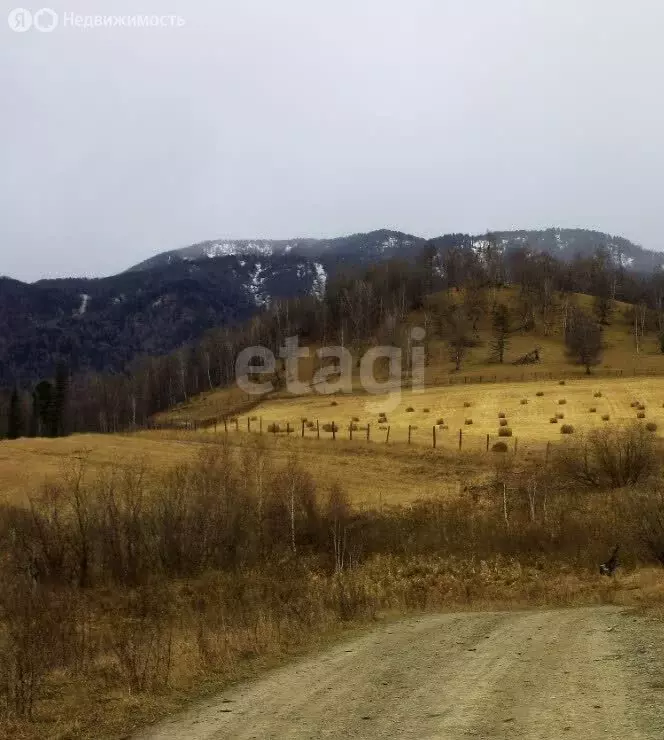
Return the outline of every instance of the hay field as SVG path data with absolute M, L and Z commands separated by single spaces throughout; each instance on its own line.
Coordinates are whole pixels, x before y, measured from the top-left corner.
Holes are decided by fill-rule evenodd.
M 321 495 L 325 495 L 333 482 L 339 483 L 348 493 L 353 503 L 360 508 L 372 508 L 409 502 L 426 497 L 456 494 L 471 480 L 486 477 L 490 471 L 489 461 L 468 456 L 449 456 L 421 447 L 396 445 L 359 445 L 341 440 L 334 444 L 291 437 L 266 435 L 249 439 L 246 434 L 229 434 L 228 442 L 239 453 L 247 443 L 263 443 L 277 466 L 294 456 L 313 476 Z M 119 465 L 145 466 L 148 470 L 163 471 L 183 461 L 192 460 L 211 444 L 221 443 L 222 439 L 205 432 L 157 431 L 122 435 L 78 435 L 56 439 L 26 439 L 0 441 L 0 502 L 27 503 L 28 497 L 39 492 L 45 482 L 60 477 L 76 457 L 84 457 L 90 474 Z
M 251 412 L 251 417 L 262 418 L 264 434 L 272 424 L 279 424 L 282 430 L 290 423 L 294 435 L 301 435 L 301 418 L 319 423 L 322 439 L 331 439 L 332 434 L 323 430 L 324 424 L 338 424 L 337 440 L 348 440 L 351 419 L 357 419 L 358 430 L 353 433 L 355 445 L 366 443 L 366 425 L 370 424 L 371 440 L 380 444 L 386 440 L 386 426 L 390 426 L 390 443 L 406 443 L 410 424 L 412 445 L 432 446 L 432 427 L 437 426 L 437 447 L 452 449 L 458 448 L 459 430 L 463 430 L 463 451 L 474 452 L 486 451 L 486 434 L 490 435 L 491 444 L 499 439 L 499 413 L 503 412 L 513 436 L 501 438 L 512 445 L 517 436 L 519 446 L 540 451 L 548 442 L 560 442 L 562 424 L 572 424 L 577 434 L 610 423 L 622 423 L 636 420 L 638 411 L 631 403 L 645 404 L 645 422 L 655 422 L 664 432 L 664 378 L 634 378 L 610 379 L 590 377 L 568 381 L 563 386 L 556 381 L 477 384 L 427 388 L 421 393 L 404 390 L 396 408 L 390 412 L 387 400 L 382 404 L 380 397 L 361 394 L 327 396 L 315 395 L 267 400 Z M 239 431 L 247 433 L 247 415 L 238 419 Z M 305 428 L 305 437 L 316 438 L 316 429 Z M 386 409 L 387 422 L 379 422 L 379 411 Z M 552 424 L 550 419 L 562 413 L 565 417 Z M 256 432 L 259 422 L 254 420 L 251 425 Z M 438 426 L 442 418 L 445 426 Z

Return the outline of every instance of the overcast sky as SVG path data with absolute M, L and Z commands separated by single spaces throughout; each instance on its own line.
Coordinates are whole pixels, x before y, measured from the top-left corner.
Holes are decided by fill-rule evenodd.
M 102 275 L 117 272 L 156 253 L 212 238 L 332 236 L 384 227 L 430 236 L 452 231 L 577 226 L 621 234 L 649 248 L 664 249 L 664 104 L 662 100 L 664 5 L 660 0 L 212 0 L 50 1 L 61 22 L 52 33 L 12 31 L 5 19 L 16 3 L 0 0 L 3 18 L 0 30 L 0 273 L 31 281 L 45 276 Z M 155 14 L 181 15 L 186 24 L 170 28 L 78 28 L 65 25 L 65 14 Z

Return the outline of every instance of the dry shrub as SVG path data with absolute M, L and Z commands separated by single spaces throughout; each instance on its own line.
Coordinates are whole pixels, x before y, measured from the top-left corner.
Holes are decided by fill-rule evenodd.
M 633 408 L 638 408 L 640 404 L 640 402 L 638 401 L 634 401 L 629 405 Z
M 442 426 L 445 423 L 443 418 L 439 418 L 436 423 L 437 423 L 438 426 Z
M 646 416 L 645 412 L 639 411 L 637 414 L 637 419 L 644 419 Z
M 572 434 L 574 433 L 574 429 L 573 425 L 569 424 L 563 424 L 560 430 L 561 434 Z
M 563 448 L 560 452 L 558 460 L 560 471 L 564 476 L 593 487 L 602 488 L 619 488 L 643 482 L 659 470 L 659 461 L 655 438 L 643 425 L 635 423 L 625 427 L 611 426 L 591 431 L 586 438 Z
M 501 418 L 499 421 L 499 425 L 502 427 L 504 427 L 508 425 L 508 420 L 504 418 Z
M 359 417 L 353 416 L 352 418 L 352 422 L 358 422 L 360 421 Z
M 560 420 L 564 419 L 565 416 L 563 412 L 559 412 L 556 414 L 556 418 L 557 418 Z
M 464 408 L 470 408 L 472 405 L 472 403 L 468 401 L 464 401 L 464 405 L 463 403 Z
M 564 386 L 566 383 L 566 381 L 564 380 L 560 380 L 559 383 L 559 385 Z
M 473 420 L 469 418 L 467 419 L 464 420 L 465 425 L 471 425 L 473 424 Z
M 536 396 L 539 397 L 545 396 L 543 391 L 538 391 L 537 393 L 536 391 Z
M 597 410 L 596 407 L 590 407 L 589 409 L 589 413 L 596 413 Z
M 559 405 L 565 405 L 566 403 L 566 399 L 559 399 L 558 402 Z
M 610 420 L 610 416 L 609 414 L 605 414 L 601 417 L 603 421 L 608 421 Z
M 657 430 L 657 424 L 654 422 L 648 422 L 645 426 L 646 430 L 650 432 L 656 432 Z
M 526 399 L 521 399 L 520 402 L 521 405 L 525 405 L 528 404 L 528 400 Z
M 332 400 L 330 405 L 333 406 L 338 406 L 338 402 L 336 400 Z
M 498 429 L 498 436 L 503 437 L 511 437 L 512 435 L 512 429 L 509 427 L 502 427 Z
M 325 423 L 322 428 L 324 432 L 335 432 L 339 431 L 339 426 L 335 423 Z
M 592 395 L 596 398 L 600 398 L 602 397 L 602 393 L 601 391 L 597 391 Z
M 415 411 L 415 409 L 414 408 L 409 406 L 409 407 L 406 408 L 406 412 L 411 413 Z
M 430 411 L 430 409 L 428 408 L 424 408 L 423 411 L 423 413 L 429 413 Z
M 637 409 L 641 411 L 645 411 L 646 409 L 646 408 L 645 404 L 641 403 L 640 403 L 637 408 Z
M 281 429 L 280 424 L 276 423 L 272 423 L 267 426 L 267 431 L 271 433 L 277 433 L 281 432 Z
M 558 422 L 558 418 L 555 416 L 550 418 L 550 423 L 553 424 L 557 424 Z
M 497 441 L 499 442 L 494 443 L 492 447 L 492 451 L 497 452 L 504 453 L 508 451 L 508 447 L 506 443 L 501 441 Z

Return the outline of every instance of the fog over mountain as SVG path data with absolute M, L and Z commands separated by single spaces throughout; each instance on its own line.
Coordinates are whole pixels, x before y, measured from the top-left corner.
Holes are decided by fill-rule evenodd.
M 0 273 L 30 281 L 45 277 L 115 274 L 158 253 L 207 240 L 324 238 L 388 228 L 429 238 L 445 232 L 582 227 L 623 236 L 650 249 L 663 248 L 659 176 L 664 164 L 664 106 L 657 95 L 664 59 L 660 36 L 664 21 L 664 5 L 648 0 L 591 2 L 535 0 L 444 2 L 437 0 L 345 0 L 324 4 L 303 0 L 185 3 L 180 0 L 119 0 L 111 5 L 100 0 L 53 1 L 61 23 L 52 33 L 13 33 L 6 22 L 0 23 L 0 74 L 6 103 L 0 121 Z M 165 28 L 78 28 L 65 25 L 65 14 L 95 15 L 176 14 L 184 25 Z

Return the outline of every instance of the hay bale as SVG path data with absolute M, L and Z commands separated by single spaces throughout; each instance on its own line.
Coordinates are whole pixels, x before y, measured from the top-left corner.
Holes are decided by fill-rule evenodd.
M 335 432 L 339 431 L 339 426 L 335 423 L 325 423 L 322 428 L 324 432 Z
M 470 408 L 472 406 L 471 402 L 465 400 L 463 404 L 464 408 Z
M 501 437 L 510 437 L 512 436 L 512 432 L 511 428 L 507 427 L 502 427 L 498 429 L 498 436 Z
M 536 396 L 539 397 L 545 396 L 543 391 L 538 391 L 537 393 L 536 391 Z
M 415 411 L 414 408 L 409 406 L 409 407 L 406 408 L 406 412 L 411 413 Z
M 464 424 L 467 425 L 471 425 L 473 424 L 473 420 L 469 418 L 467 419 L 465 419 Z
M 334 400 L 332 400 L 330 405 L 333 406 L 338 406 L 338 402 Z
M 270 423 L 267 428 L 268 432 L 273 433 L 277 433 L 281 432 L 280 424 L 276 423 Z
M 439 418 L 436 423 L 440 426 L 444 425 L 444 423 L 445 423 L 443 418 Z
M 657 424 L 654 422 L 648 422 L 645 426 L 646 430 L 650 432 L 656 432 L 657 430 Z
M 574 433 L 574 427 L 570 424 L 563 424 L 560 430 L 561 434 L 570 434 Z
M 430 413 L 430 409 L 428 408 L 424 408 L 423 411 L 423 413 Z
M 605 414 L 601 417 L 603 421 L 608 421 L 610 420 L 610 416 L 609 414 Z
M 640 411 L 640 412 L 637 413 L 637 419 L 644 419 L 646 415 L 645 412 Z
M 504 453 L 508 451 L 508 447 L 506 443 L 501 441 L 497 441 L 499 442 L 494 443 L 491 449 L 494 452 Z
M 506 414 L 503 412 L 499 412 L 498 417 L 499 419 L 503 419 L 506 418 Z
M 360 421 L 359 417 L 353 416 L 352 418 L 352 422 L 358 422 Z
M 589 413 L 596 413 L 597 410 L 596 407 L 590 407 L 589 409 Z
M 521 399 L 520 403 L 521 405 L 525 405 L 528 404 L 528 400 L 526 399 Z
M 566 403 L 566 399 L 559 399 L 558 404 L 561 405 L 565 405 Z
M 559 383 L 559 385 L 564 386 L 566 384 L 565 380 L 560 380 Z
M 562 412 L 558 412 L 556 415 L 557 418 L 560 419 L 564 419 L 564 413 Z
M 509 425 L 507 419 L 503 419 L 505 418 L 499 420 L 499 425 L 502 427 Z

